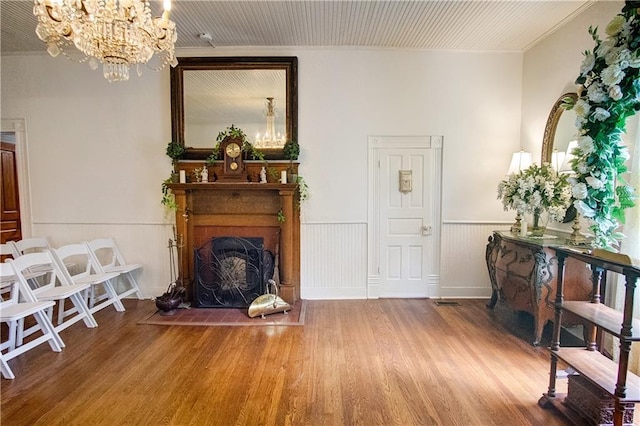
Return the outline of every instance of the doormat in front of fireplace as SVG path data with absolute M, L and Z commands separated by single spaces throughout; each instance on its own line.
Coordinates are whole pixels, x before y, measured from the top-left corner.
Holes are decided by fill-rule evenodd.
M 251 318 L 248 315 L 247 309 L 235 308 L 193 308 L 177 309 L 173 315 L 161 315 L 159 310 L 154 312 L 137 323 L 139 324 L 162 325 L 197 326 L 299 326 L 304 325 L 305 309 L 305 300 L 298 300 L 287 314 L 279 313 L 268 315 L 263 318 L 259 317 Z

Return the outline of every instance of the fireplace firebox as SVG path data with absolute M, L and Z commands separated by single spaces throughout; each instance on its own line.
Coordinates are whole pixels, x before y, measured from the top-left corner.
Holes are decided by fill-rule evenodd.
M 200 247 L 194 249 L 194 294 L 192 306 L 198 308 L 247 308 L 255 298 L 265 293 L 265 284 L 273 275 L 273 258 L 270 252 L 263 249 L 263 238 L 216 237 L 211 239 Z

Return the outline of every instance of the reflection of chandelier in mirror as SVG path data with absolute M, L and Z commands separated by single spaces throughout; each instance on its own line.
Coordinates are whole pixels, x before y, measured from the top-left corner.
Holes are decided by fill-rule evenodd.
M 276 114 L 274 104 L 274 97 L 268 97 L 266 103 L 265 102 L 266 130 L 262 137 L 259 132 L 256 134 L 255 147 L 258 148 L 282 148 L 285 143 L 286 136 L 275 132 L 275 118 Z
M 174 46 L 177 36 L 174 22 L 169 19 L 170 0 L 164 0 L 164 11 L 162 17 L 152 17 L 149 2 L 144 0 L 36 0 L 33 11 L 38 20 L 36 31 L 38 37 L 48 45 L 47 52 L 54 57 L 61 53 L 69 58 L 65 48 L 72 44 L 86 56 L 80 62 L 88 60 L 91 68 L 96 70 L 99 60 L 103 65 L 103 75 L 109 82 L 129 80 L 129 66 L 146 64 L 156 52 L 162 58 L 158 70 L 164 68 L 167 64 L 176 65 Z M 139 67 L 138 75 L 142 74 Z

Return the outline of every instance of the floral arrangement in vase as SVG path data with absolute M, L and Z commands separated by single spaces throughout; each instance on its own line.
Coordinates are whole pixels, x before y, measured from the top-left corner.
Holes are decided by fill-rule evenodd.
M 571 202 L 571 187 L 565 175 L 558 175 L 549 163 L 545 163 L 541 166 L 534 164 L 520 172 L 512 174 L 506 179 L 500 182 L 498 186 L 498 199 L 501 199 L 505 210 L 513 209 L 522 214 L 528 213 L 533 217 L 532 221 L 528 224 L 532 236 L 543 236 L 546 224 L 542 217 L 548 213 L 548 219 L 555 221 L 562 220 Z
M 570 180 L 577 211 L 589 221 L 594 237 L 593 246 L 615 250 L 623 236 L 617 229 L 624 220 L 624 209 L 634 206 L 635 192 L 621 177 L 627 171 L 625 163 L 629 156 L 627 148 L 623 145 L 621 136 L 625 131 L 626 119 L 640 110 L 640 30 L 639 1 L 626 1 L 621 13 L 615 16 L 606 27 L 606 39 L 601 40 L 595 28 L 589 28 L 589 33 L 595 42 L 594 51 L 586 51 L 576 83 L 580 85 L 579 96 L 575 103 L 571 100 L 566 101 L 565 108 L 574 110 L 577 116 L 576 123 L 578 130 L 578 146 L 573 152 L 572 170 L 576 173 Z

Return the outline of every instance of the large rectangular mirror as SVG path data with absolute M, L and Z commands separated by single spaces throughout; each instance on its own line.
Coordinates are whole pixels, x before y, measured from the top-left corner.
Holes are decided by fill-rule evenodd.
M 251 143 L 263 152 L 268 159 L 282 159 L 282 145 L 287 140 L 297 140 L 297 57 L 185 57 L 178 59 L 178 65 L 171 72 L 172 139 L 186 147 L 184 159 L 204 160 L 216 145 L 216 135 L 232 125 L 243 130 Z

